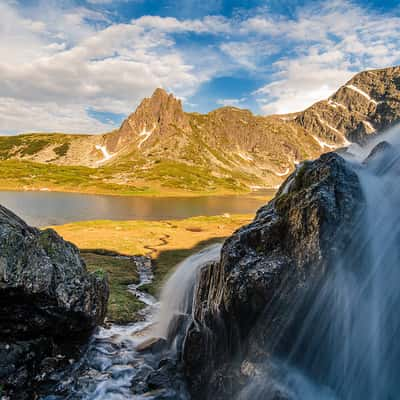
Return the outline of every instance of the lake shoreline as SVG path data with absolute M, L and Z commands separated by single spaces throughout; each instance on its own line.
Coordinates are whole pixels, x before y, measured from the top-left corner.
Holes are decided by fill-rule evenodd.
M 66 187 L 52 187 L 43 183 L 43 187 L 33 187 L 25 188 L 18 185 L 5 185 L 0 183 L 0 192 L 38 192 L 75 194 L 96 195 L 119 197 L 129 197 L 164 198 L 185 198 L 202 197 L 225 196 L 260 196 L 262 192 L 276 193 L 277 188 L 267 188 L 267 187 L 254 190 L 230 190 L 220 189 L 213 191 L 192 191 L 171 189 L 153 190 L 155 189 L 143 190 L 144 191 L 139 190 L 135 191 L 134 189 L 130 192 L 107 190 L 102 190 L 97 187 L 86 189 L 79 188 L 78 190 Z M 272 193 L 271 198 L 274 197 Z
M 108 220 L 122 221 L 131 220 L 141 220 L 152 221 L 185 219 L 197 216 L 206 216 L 244 214 L 253 214 L 272 197 L 272 193 L 264 193 L 260 192 L 252 196 L 240 195 L 181 197 L 156 197 L 136 196 L 132 197 L 120 196 L 97 195 L 77 193 L 51 192 L 44 190 L 40 191 L 0 191 L 0 203 L 26 220 L 29 225 L 41 227 L 64 224 L 79 221 Z

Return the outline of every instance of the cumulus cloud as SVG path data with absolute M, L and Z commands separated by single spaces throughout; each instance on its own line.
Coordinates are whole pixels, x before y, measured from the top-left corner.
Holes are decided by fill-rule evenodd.
M 300 9 L 294 19 L 254 18 L 243 23 L 242 30 L 278 38 L 284 47 L 290 43 L 291 55 L 273 63 L 274 73 L 269 82 L 254 93 L 257 97 L 263 112 L 268 114 L 273 113 L 287 113 L 301 110 L 315 102 L 331 95 L 338 87 L 346 82 L 354 73 L 365 69 L 386 67 L 400 62 L 400 18 L 393 16 L 377 14 L 347 1 L 337 0 L 319 6 Z
M 193 66 L 185 61 L 181 53 L 173 47 L 174 42 L 165 34 L 171 29 L 175 31 L 179 29 L 179 21 L 167 21 L 164 27 L 155 27 L 154 22 L 139 19 L 129 24 L 112 24 L 100 29 L 94 29 L 92 25 L 81 29 L 83 19 L 92 15 L 79 9 L 70 11 L 69 14 L 80 31 L 79 35 L 68 36 L 70 29 L 56 31 L 51 23 L 40 22 L 43 26 L 39 36 L 32 28 L 35 24 L 19 15 L 14 8 L 8 5 L 2 5 L 3 10 L 7 11 L 10 27 L 18 27 L 12 37 L 13 47 L 19 50 L 14 54 L 10 54 L 7 46 L 1 49 L 0 78 L 3 83 L 0 93 L 2 100 L 3 119 L 0 127 L 3 132 L 19 131 L 29 129 L 29 122 L 33 130 L 61 130 L 71 132 L 99 132 L 115 127 L 102 124 L 87 115 L 86 111 L 89 107 L 96 111 L 119 113 L 130 113 L 142 98 L 149 95 L 155 87 L 163 87 L 182 95 L 191 94 L 207 76 L 195 72 Z M 20 112 L 30 103 L 35 112 L 29 114 L 22 126 L 15 118 L 15 114 Z M 203 29 L 201 22 L 191 21 L 183 25 L 182 30 Z M 2 37 L 8 37 L 10 31 L 2 24 L 3 29 Z M 211 25 L 212 18 L 204 21 L 205 26 Z M 23 51 L 28 43 L 29 56 Z M 50 112 L 54 112 L 54 118 L 50 118 Z M 63 129 L 62 122 L 68 122 Z M 20 59 L 20 53 L 26 55 Z M 16 112 L 11 113 L 13 106 Z
M 81 133 L 94 133 L 110 131 L 113 127 L 113 123 L 103 123 L 89 116 L 85 108 L 78 104 L 76 105 L 71 104 L 67 107 L 61 106 L 53 102 L 32 102 L 8 98 L 0 97 L 0 131 L 4 134 L 12 134 L 16 131 L 21 133 L 26 132 L 58 132 Z
M 229 18 L 217 15 L 183 19 L 155 16 L 143 16 L 126 23 L 114 22 L 103 8 L 75 6 L 68 2 L 38 0 L 36 7 L 25 10 L 19 2 L 5 1 L 0 3 L 0 111 L 2 116 L 0 132 L 40 131 L 103 132 L 116 127 L 111 123 L 103 123 L 90 116 L 86 110 L 123 114 L 131 112 L 142 98 L 149 95 L 157 87 L 162 87 L 189 101 L 203 83 L 217 77 L 244 74 L 265 83 L 255 92 L 240 95 L 256 99 L 264 113 L 285 113 L 299 110 L 329 95 L 356 72 L 366 68 L 383 67 L 400 61 L 400 18 L 376 13 L 345 0 L 334 0 L 300 8 L 290 17 L 273 14 L 271 10 L 258 8 Z M 214 100 L 219 105 L 241 105 L 242 98 Z M 105 4 L 109 0 L 90 0 L 88 2 Z M 202 36 L 208 39 L 196 41 L 193 37 Z
M 335 51 L 331 52 L 327 52 L 319 56 L 313 52 L 317 49 L 311 49 L 307 54 L 297 59 L 287 59 L 274 63 L 278 71 L 274 74 L 273 81 L 259 89 L 254 93 L 258 99 L 264 113 L 269 114 L 282 114 L 299 111 L 319 100 L 325 99 L 341 86 L 355 73 L 349 70 L 350 65 L 345 59 L 344 55 Z

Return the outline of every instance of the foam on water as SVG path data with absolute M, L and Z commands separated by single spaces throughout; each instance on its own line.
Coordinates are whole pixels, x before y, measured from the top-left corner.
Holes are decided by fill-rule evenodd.
M 269 399 L 274 390 L 286 399 L 305 400 L 329 400 L 333 399 L 352 400 L 390 400 L 400 398 L 400 347 L 398 340 L 400 329 L 400 230 L 400 128 L 395 128 L 385 135 L 377 138 L 365 148 L 352 147 L 346 157 L 358 175 L 366 201 L 360 220 L 356 221 L 351 241 L 341 256 L 336 259 L 316 297 L 312 301 L 285 360 L 269 360 L 268 367 L 261 370 L 238 395 L 239 400 Z M 384 140 L 391 144 L 366 163 L 361 162 L 376 144 Z
M 148 336 L 158 332 L 161 336 L 165 325 L 169 325 L 169 319 L 173 319 L 176 313 L 190 313 L 191 309 L 190 305 L 198 270 L 207 262 L 218 259 L 221 245 L 213 245 L 186 259 L 178 266 L 167 282 L 161 296 L 161 304 L 153 297 L 147 293 L 140 290 L 142 286 L 151 283 L 153 279 L 151 263 L 144 258 L 141 262 L 137 263 L 140 280 L 139 284 L 129 285 L 127 289 L 147 306 L 141 313 L 144 321 L 123 325 L 112 324 L 109 328 L 100 328 L 92 338 L 87 350 L 81 360 L 73 364 L 70 368 L 59 375 L 59 383 L 55 391 L 57 393 L 65 392 L 66 394 L 48 395 L 42 400 L 113 400 L 142 399 L 152 400 L 161 393 L 134 395 L 131 387 L 132 380 L 140 375 L 142 371 L 157 368 L 161 355 L 140 353 L 136 349 Z M 174 395 L 177 400 L 186 398 L 186 390 Z M 158 329 L 151 329 L 155 324 Z
M 202 266 L 206 265 L 219 259 L 222 245 L 216 244 L 210 246 L 186 259 L 180 264 L 162 289 L 160 310 L 158 315 L 156 328 L 155 332 L 156 336 L 167 337 L 168 333 L 171 329 L 171 323 L 176 315 L 190 315 L 192 310 L 193 294 L 197 279 L 198 273 Z

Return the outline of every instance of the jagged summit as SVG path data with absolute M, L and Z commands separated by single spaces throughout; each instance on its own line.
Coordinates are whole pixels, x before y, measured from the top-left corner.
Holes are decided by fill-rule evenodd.
M 181 125 L 182 120 L 186 119 L 183 110 L 181 100 L 175 98 L 173 94 L 169 94 L 163 89 L 157 88 L 150 98 L 145 98 L 138 107 L 135 112 L 130 115 L 123 123 L 120 130 L 121 132 L 130 131 L 146 127 L 139 125 L 150 124 L 157 124 L 166 125 L 170 123 L 174 123 L 178 126 Z
M 110 151 L 117 152 L 126 145 L 136 143 L 138 149 L 155 142 L 155 138 L 162 136 L 167 136 L 171 134 L 170 126 L 173 125 L 180 129 L 186 130 L 189 127 L 188 120 L 183 110 L 181 101 L 175 98 L 173 94 L 168 94 L 163 88 L 157 88 L 154 92 L 151 97 L 144 99 L 137 108 L 122 124 L 117 134 L 112 134 L 111 140 L 107 140 L 107 146 Z
M 144 99 L 133 113 L 128 116 L 119 129 L 108 134 L 80 137 L 58 136 L 47 143 L 36 135 L 10 140 L 11 145 L 0 143 L 0 159 L 14 158 L 65 165 L 83 165 L 93 167 L 109 166 L 117 171 L 107 181 L 115 183 L 146 182 L 150 179 L 149 187 L 156 180 L 175 188 L 203 190 L 211 190 L 222 185 L 230 188 L 277 187 L 301 160 L 317 158 L 320 154 L 346 146 L 351 142 L 363 143 L 368 137 L 388 128 L 400 120 L 400 67 L 391 67 L 384 69 L 361 72 L 347 82 L 327 99 L 316 103 L 305 110 L 290 114 L 265 116 L 255 115 L 250 111 L 232 107 L 223 107 L 205 114 L 184 112 L 181 101 L 161 88 L 156 89 L 151 97 Z
M 384 69 L 364 71 L 356 75 L 326 100 L 318 102 L 296 116 L 296 122 L 309 131 L 314 133 L 320 139 L 324 140 L 328 139 L 328 145 L 335 149 L 335 143 L 344 143 L 348 141 L 362 143 L 372 134 L 387 129 L 399 120 L 400 116 L 400 67 L 392 67 Z

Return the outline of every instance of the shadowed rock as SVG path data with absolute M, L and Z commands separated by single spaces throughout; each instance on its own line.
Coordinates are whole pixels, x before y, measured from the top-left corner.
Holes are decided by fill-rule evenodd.
M 0 206 L 0 384 L 16 399 L 31 398 L 36 386 L 46 379 L 46 375 L 67 361 L 89 336 L 97 325 L 102 323 L 105 318 L 109 291 L 106 278 L 89 274 L 77 248 L 72 244 L 63 240 L 57 233 L 50 229 L 42 231 L 28 226 L 25 222 L 4 207 Z
M 194 300 L 193 322 L 188 330 L 184 344 L 183 361 L 190 390 L 194 399 L 226 399 L 243 378 L 239 368 L 234 368 L 236 358 L 239 363 L 250 353 L 253 360 L 267 360 L 271 354 L 284 356 L 289 350 L 313 294 L 330 269 L 331 261 L 343 252 L 348 242 L 351 229 L 363 207 L 363 196 L 357 176 L 337 154 L 330 153 L 313 162 L 307 162 L 294 173 L 282 186 L 274 200 L 259 210 L 254 221 L 236 232 L 224 243 L 220 262 L 208 265 L 202 269 Z

